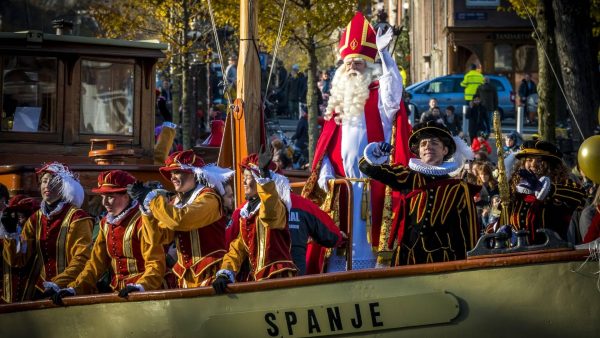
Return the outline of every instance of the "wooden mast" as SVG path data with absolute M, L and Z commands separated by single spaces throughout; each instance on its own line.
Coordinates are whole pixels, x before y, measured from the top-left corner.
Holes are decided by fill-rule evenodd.
M 219 157 L 219 165 L 233 168 L 236 172 L 234 190 L 238 206 L 245 201 L 242 186 L 242 178 L 243 174 L 239 169 L 238 165 L 244 157 L 251 153 L 258 153 L 261 145 L 261 131 L 264 127 L 264 122 L 262 118 L 261 99 L 261 75 L 258 54 L 257 28 L 258 16 L 258 0 L 240 0 L 240 44 L 237 68 L 236 98 L 234 104 L 227 117 L 226 126 L 221 151 Z

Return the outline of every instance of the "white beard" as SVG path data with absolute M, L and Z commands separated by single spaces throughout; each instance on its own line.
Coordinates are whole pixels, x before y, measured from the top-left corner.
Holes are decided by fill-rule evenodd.
M 362 73 L 350 70 L 346 72 L 345 65 L 341 65 L 337 70 L 332 83 L 331 92 L 325 114 L 325 119 L 330 120 L 334 112 L 338 114 L 335 118 L 336 124 L 351 123 L 361 118 L 364 111 L 364 105 L 369 96 L 369 86 L 375 78 L 376 71 L 369 66 Z

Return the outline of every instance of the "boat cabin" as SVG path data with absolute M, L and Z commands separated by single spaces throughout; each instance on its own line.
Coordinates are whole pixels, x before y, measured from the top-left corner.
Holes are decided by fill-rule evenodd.
M 50 161 L 60 161 L 72 166 L 75 171 L 99 171 L 113 168 L 98 168 L 96 164 L 103 165 L 122 164 L 130 166 L 125 171 L 153 164 L 154 132 L 155 114 L 155 65 L 159 59 L 164 57 L 165 44 L 150 42 L 129 41 L 67 35 L 46 34 L 39 31 L 27 31 L 14 33 L 0 33 L 0 104 L 2 111 L 0 118 L 0 183 L 7 185 L 13 194 L 30 192 L 32 188 L 26 175 L 42 163 Z

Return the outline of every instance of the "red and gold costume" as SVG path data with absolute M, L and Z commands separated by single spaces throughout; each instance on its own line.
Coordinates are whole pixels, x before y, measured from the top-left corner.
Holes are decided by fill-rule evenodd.
M 545 241 L 545 237 L 540 238 L 536 233 L 536 229 L 547 228 L 556 232 L 562 239 L 566 240 L 570 220 L 574 211 L 585 204 L 586 195 L 580 185 L 564 176 L 564 180 L 553 177 L 549 180 L 551 184 L 547 185 L 548 191 L 542 198 L 538 192 L 532 191 L 525 193 L 513 189 L 509 208 L 509 223 L 515 231 L 525 229 L 529 231 L 530 243 Z M 537 157 L 546 162 L 548 166 L 562 166 L 562 154 L 559 149 L 548 141 L 525 141 L 521 146 L 515 157 L 523 160 L 528 157 Z M 513 188 L 518 181 L 512 180 Z
M 297 270 L 291 256 L 291 240 L 288 225 L 288 208 L 286 204 L 289 200 L 289 182 L 287 192 L 287 198 L 282 199 L 276 185 L 276 180 L 280 187 L 284 187 L 286 178 L 271 172 L 273 179 L 258 179 L 257 185 L 258 197 L 260 201 L 252 211 L 249 207 L 251 203 L 247 202 L 235 211 L 232 218 L 232 226 L 238 225 L 240 230 L 239 235 L 231 242 L 229 250 L 223 259 L 220 273 L 224 270 L 231 272 L 238 272 L 247 258 L 250 265 L 250 273 L 247 280 L 258 280 L 296 276 Z M 254 153 L 243 160 L 241 166 L 246 169 L 256 170 L 257 157 Z M 233 283 L 234 278 L 226 273 Z
M 7 303 L 19 302 L 33 298 L 35 277 L 31 275 L 37 270 L 33 270 L 33 261 L 31 261 L 23 267 L 11 267 L 6 260 L 3 259 L 3 277 L 2 300 Z M 5 213 L 10 212 L 20 213 L 26 218 L 39 209 L 40 202 L 33 198 L 22 195 L 16 195 L 10 199 L 7 207 L 4 211 Z M 0 242 L 0 246 L 4 243 Z
M 95 291 L 97 279 L 107 270 L 111 271 L 111 286 L 114 291 L 118 291 L 129 284 L 140 284 L 145 291 L 160 289 L 165 271 L 165 256 L 161 241 L 161 234 L 154 224 L 143 224 L 137 202 L 130 203 L 128 207 L 115 217 L 105 216 L 100 223 L 100 231 L 93 248 L 91 259 L 86 263 L 85 267 L 76 280 L 67 286 L 74 288 L 77 294 L 89 293 Z M 91 191 L 102 194 L 119 193 L 126 193 L 127 185 L 135 182 L 135 178 L 128 173 L 118 170 L 102 172 L 98 178 L 98 188 Z
M 216 189 L 199 182 L 192 191 L 170 200 L 165 196 L 158 194 L 151 196 L 147 207 L 163 232 L 163 245 L 175 240 L 178 259 L 172 270 L 179 280 L 179 287 L 189 288 L 210 285 L 221 263 L 223 256 L 226 252 L 225 239 L 225 221 L 221 197 Z M 167 160 L 164 167 L 160 168 L 161 174 L 169 180 L 171 171 L 176 170 L 187 170 L 196 174 L 196 176 L 200 175 L 205 165 L 202 159 L 189 150 L 172 154 Z
M 82 210 L 69 203 L 61 203 L 50 215 L 46 214 L 40 209 L 28 219 L 23 228 L 22 239 L 26 245 L 25 252 L 16 253 L 16 240 L 6 241 L 3 253 L 5 259 L 11 267 L 22 267 L 27 265 L 30 259 L 36 259 L 34 266 L 41 263 L 40 273 L 36 278 L 35 286 L 38 290 L 44 291 L 43 282 L 50 281 L 63 288 L 76 279 L 82 270 L 90 256 L 92 220 L 90 216 Z

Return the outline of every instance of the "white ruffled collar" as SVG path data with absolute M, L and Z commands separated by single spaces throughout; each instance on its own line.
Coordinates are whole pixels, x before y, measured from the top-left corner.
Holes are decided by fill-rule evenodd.
M 205 186 L 199 183 L 197 183 L 196 187 L 192 193 L 186 201 L 183 201 L 179 198 L 183 196 L 184 195 L 179 195 L 177 198 L 177 203 L 174 204 L 174 208 L 175 207 L 179 209 L 183 208 L 187 206 L 193 202 L 201 191 L 201 190 L 205 188 Z
M 41 203 L 41 205 L 40 209 L 43 215 L 50 219 L 54 216 L 61 212 L 63 208 L 67 203 L 66 201 L 60 201 L 56 207 L 50 211 L 48 205 L 45 201 Z
M 131 210 L 138 207 L 138 202 L 134 200 L 131 204 L 130 207 L 124 210 L 119 214 L 115 216 L 106 215 L 106 219 L 109 224 L 118 224 L 128 215 Z
M 409 167 L 414 170 L 420 173 L 428 175 L 437 176 L 443 176 L 448 175 L 456 171 L 459 167 L 457 163 L 453 161 L 447 161 L 443 162 L 440 166 L 436 166 L 430 165 L 423 163 L 420 159 L 414 158 L 409 159 Z

